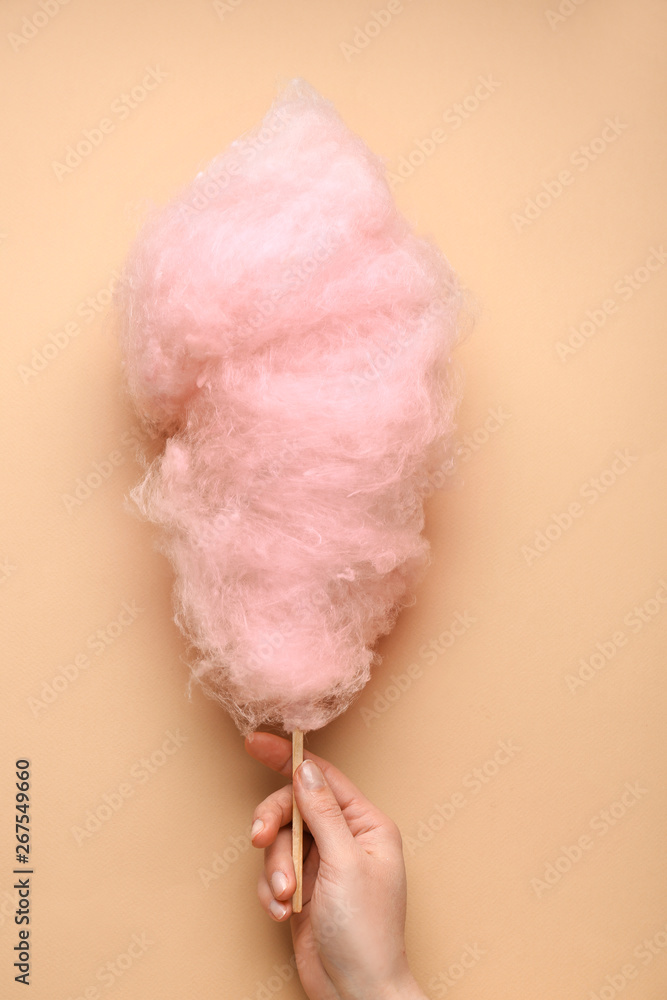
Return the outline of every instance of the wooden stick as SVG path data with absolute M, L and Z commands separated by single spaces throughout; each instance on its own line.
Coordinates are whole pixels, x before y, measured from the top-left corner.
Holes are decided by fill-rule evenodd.
M 296 878 L 296 890 L 292 898 L 292 906 L 293 912 L 298 913 L 302 911 L 302 885 L 303 863 L 303 821 L 293 792 L 292 803 L 293 807 L 292 826 L 292 855 Z M 295 729 L 292 734 L 292 776 L 303 759 L 303 732 Z

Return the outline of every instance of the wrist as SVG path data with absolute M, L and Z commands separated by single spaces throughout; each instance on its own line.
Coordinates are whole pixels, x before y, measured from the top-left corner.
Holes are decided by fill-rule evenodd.
M 404 977 L 389 984 L 383 992 L 369 996 L 368 1000 L 426 1000 L 426 996 L 410 972 L 408 971 Z
M 408 969 L 404 974 L 385 983 L 363 988 L 348 990 L 338 988 L 342 1000 L 427 1000 L 426 996 Z

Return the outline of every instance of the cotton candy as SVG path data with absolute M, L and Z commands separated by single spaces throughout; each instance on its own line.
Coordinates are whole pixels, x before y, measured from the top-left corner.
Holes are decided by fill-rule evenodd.
M 382 161 L 342 122 L 332 105 L 302 80 L 293 80 L 257 128 L 233 143 L 168 204 L 149 215 L 130 252 L 117 292 L 123 365 L 129 394 L 146 426 L 161 435 L 165 446 L 131 494 L 141 513 L 160 526 L 160 544 L 175 570 L 175 619 L 191 643 L 191 676 L 226 707 L 244 734 L 265 724 L 288 731 L 318 729 L 342 712 L 369 679 L 377 638 L 390 630 L 401 607 L 411 604 L 430 557 L 424 530 L 424 500 L 452 463 L 450 446 L 459 391 L 451 361 L 461 306 L 461 288 L 449 263 L 432 241 L 416 236 L 393 202 Z

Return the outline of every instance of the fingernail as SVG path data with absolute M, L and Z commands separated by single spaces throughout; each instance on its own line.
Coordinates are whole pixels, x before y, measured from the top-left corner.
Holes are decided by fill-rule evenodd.
M 284 873 L 280 871 L 273 872 L 271 879 L 271 884 L 273 892 L 276 897 L 281 895 L 287 887 L 288 881 Z
M 251 829 L 251 841 L 264 829 L 264 822 L 260 819 L 256 819 L 253 823 Z
M 287 912 L 287 907 L 283 904 L 274 899 L 270 903 L 268 908 L 271 914 L 275 919 L 279 920 L 283 918 Z
M 317 765 L 310 760 L 306 760 L 299 766 L 299 777 L 302 785 L 306 790 L 311 791 L 320 789 L 325 786 L 325 782 L 322 773 Z

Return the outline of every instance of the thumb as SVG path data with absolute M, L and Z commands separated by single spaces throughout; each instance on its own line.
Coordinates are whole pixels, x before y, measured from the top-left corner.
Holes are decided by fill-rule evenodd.
M 294 776 L 294 792 L 298 807 L 316 842 L 320 858 L 327 863 L 334 864 L 340 856 L 341 852 L 352 847 L 354 839 L 337 800 L 322 771 L 313 760 L 307 759 L 297 769 Z

